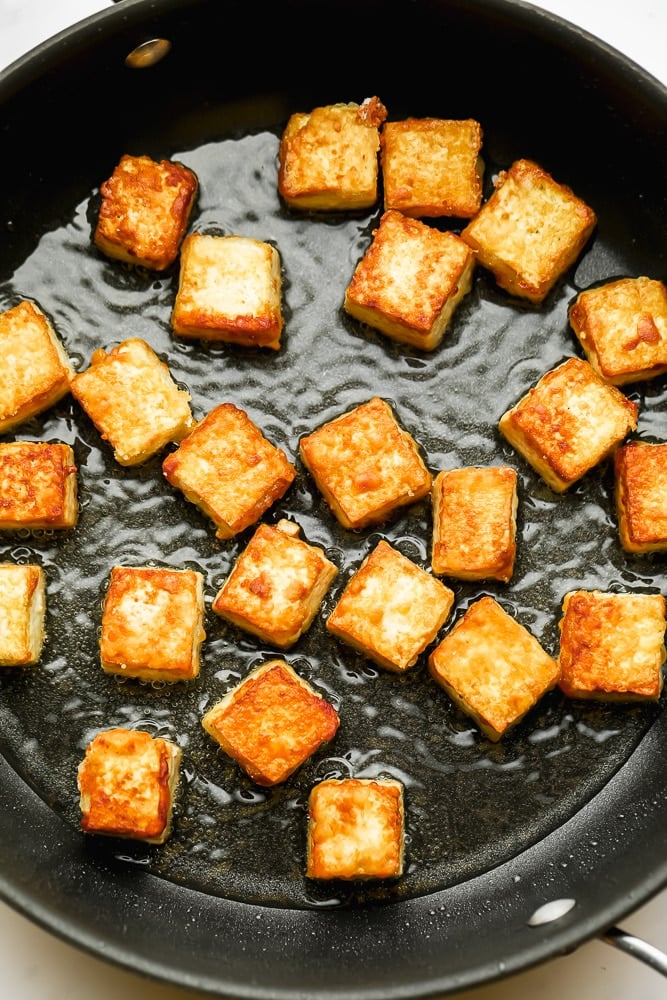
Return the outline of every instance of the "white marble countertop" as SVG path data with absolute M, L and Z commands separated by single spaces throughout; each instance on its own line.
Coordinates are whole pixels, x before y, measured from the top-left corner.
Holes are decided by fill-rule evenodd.
M 10 1000 L 108 1000 L 203 1000 L 202 995 L 146 980 L 88 955 L 49 934 L 0 901 L 0 967 L 2 971 L 1 996 Z M 596 939 L 580 947 L 576 952 L 505 980 L 454 996 L 453 1000 L 560 1000 L 567 995 L 595 1000 L 666 1000 L 667 981 L 652 969 Z M 562 16 L 624 53 L 663 82 L 667 83 L 667 1 L 663 0 L 550 0 L 535 5 Z M 103 0 L 0 0 L 0 68 L 52 34 L 109 5 Z M 622 922 L 623 929 L 667 952 L 667 889 Z

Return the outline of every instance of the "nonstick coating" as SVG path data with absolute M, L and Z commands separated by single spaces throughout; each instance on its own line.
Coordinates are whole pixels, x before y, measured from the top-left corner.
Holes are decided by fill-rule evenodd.
M 157 459 L 138 470 L 121 470 L 72 400 L 22 428 L 16 437 L 68 440 L 74 445 L 82 481 L 82 521 L 73 535 L 7 538 L 2 558 L 42 561 L 50 578 L 48 640 L 41 669 L 0 677 L 2 890 L 4 897 L 44 926 L 102 957 L 172 983 L 239 997 L 409 997 L 452 991 L 502 976 L 557 954 L 602 931 L 666 883 L 667 773 L 660 750 L 666 724 L 662 707 L 582 706 L 552 692 L 501 746 L 486 742 L 429 679 L 423 663 L 404 677 L 387 676 L 326 637 L 322 620 L 353 568 L 380 536 L 428 568 L 429 509 L 421 504 L 376 530 L 350 535 L 337 526 L 297 459 L 299 436 L 375 393 L 389 400 L 434 470 L 459 464 L 511 463 L 520 475 L 519 557 L 512 585 L 455 586 L 457 615 L 480 593 L 492 593 L 555 653 L 561 596 L 574 586 L 664 591 L 663 557 L 628 559 L 618 545 L 608 464 L 558 499 L 496 434 L 497 417 L 548 367 L 579 351 L 566 322 L 567 304 L 580 288 L 626 273 L 664 277 L 667 207 L 662 182 L 667 94 L 657 82 L 579 31 L 526 5 L 505 3 L 337 3 L 326 35 L 317 29 L 306 4 L 125 3 L 45 45 L 0 79 L 6 180 L 2 203 L 3 247 L 0 287 L 3 309 L 25 294 L 45 306 L 81 369 L 94 349 L 135 334 L 147 338 L 191 392 L 196 417 L 226 398 L 238 403 L 298 464 L 297 484 L 266 518 L 289 515 L 339 564 L 340 576 L 314 628 L 286 658 L 338 706 L 343 724 L 334 744 L 315 755 L 283 789 L 262 794 L 213 748 L 198 723 L 203 710 L 272 650 L 208 617 L 202 679 L 174 690 L 117 684 L 99 671 L 95 638 L 105 583 L 112 562 L 197 566 L 206 574 L 208 603 L 249 535 L 221 544 L 206 521 L 162 480 Z M 493 174 L 519 156 L 535 158 L 595 208 L 600 225 L 585 254 L 538 310 L 509 299 L 482 271 L 439 349 L 430 356 L 391 344 L 342 315 L 342 293 L 379 214 L 311 219 L 287 212 L 276 197 L 275 164 L 278 136 L 290 111 L 379 94 L 393 117 L 475 117 L 483 123 L 488 194 Z M 282 254 L 287 331 L 279 354 L 177 344 L 168 327 L 176 270 L 158 278 L 105 261 L 89 244 L 100 185 L 123 151 L 177 157 L 197 170 L 203 187 L 192 228 L 209 232 L 241 232 L 274 242 Z M 184 746 L 186 766 L 173 839 L 159 851 L 81 836 L 72 776 L 86 741 L 97 728 L 126 722 L 174 737 Z M 302 867 L 307 793 L 314 781 L 330 774 L 394 774 L 407 784 L 407 874 L 394 885 L 321 887 L 305 883 Z M 628 392 L 640 404 L 639 438 L 665 439 L 664 379 Z M 171 54 L 151 71 L 128 71 L 122 59 L 137 43 L 156 36 L 172 40 Z M 526 922 L 542 902 L 567 897 L 577 905 L 555 925 L 533 929 Z

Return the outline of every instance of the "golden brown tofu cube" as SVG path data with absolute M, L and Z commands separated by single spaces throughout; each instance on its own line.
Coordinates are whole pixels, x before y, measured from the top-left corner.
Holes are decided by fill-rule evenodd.
M 640 553 L 667 550 L 667 443 L 654 443 L 631 441 L 617 449 L 614 461 L 616 506 L 621 544 L 626 551 Z
M 39 529 L 59 530 L 73 528 L 78 520 L 77 470 L 73 450 L 68 444 L 24 441 L 0 443 L 0 530 Z
M 81 826 L 85 833 L 140 840 L 161 845 L 171 833 L 174 800 L 180 775 L 181 749 L 172 741 L 159 737 L 152 737 L 147 732 L 116 727 L 99 733 L 88 745 L 78 769 L 78 786 L 80 794 Z
M 282 783 L 325 743 L 333 739 L 340 725 L 337 711 L 283 660 L 271 660 L 254 669 L 243 681 L 228 693 L 203 716 L 202 723 L 204 729 L 237 764 L 260 786 L 271 786 Z
M 484 596 L 472 604 L 429 656 L 429 668 L 434 679 L 462 711 L 471 717 L 483 733 L 495 743 L 525 716 L 545 693 L 554 687 L 559 679 L 558 662 L 546 652 L 538 641 L 525 627 L 512 617 L 491 596 Z
M 188 500 L 200 508 L 215 524 L 217 537 L 223 539 L 232 537 L 258 521 L 264 512 L 287 491 L 296 474 L 296 470 L 283 451 L 269 442 L 244 411 L 230 403 L 223 403 L 211 410 L 171 454 L 163 461 L 163 472 L 168 482 L 181 491 Z
M 382 667 L 393 672 L 403 672 L 415 665 L 419 656 L 436 637 L 452 607 L 455 596 L 450 589 L 382 539 L 349 580 L 326 624 L 329 632 Z
M 5 433 L 34 416 L 43 412 L 61 399 L 67 394 L 74 371 L 64 348 L 51 324 L 41 310 L 30 301 L 24 301 L 0 314 L 0 433 Z
M 449 120 L 430 118 L 413 118 L 385 123 L 381 133 L 381 160 L 385 210 L 395 209 L 410 217 L 443 217 L 472 218 L 481 207 L 484 165 L 480 154 L 483 135 L 479 122 L 472 120 Z
M 37 663 L 41 655 L 45 636 L 46 586 L 44 569 L 37 565 L 17 565 L 10 563 L 0 563 L 0 667 L 23 667 Z
M 203 576 L 197 571 L 149 567 L 114 566 L 111 572 L 102 615 L 100 646 L 101 665 L 105 672 L 148 681 L 188 681 L 198 676 L 200 669 L 200 649 L 205 636 L 203 624 L 204 610 Z
M 116 461 L 123 466 L 133 466 L 146 461 L 171 442 L 179 442 L 193 426 L 189 392 L 178 388 L 167 366 L 146 342 L 138 338 L 129 338 L 107 352 L 101 349 L 94 352 L 88 369 L 76 375 L 72 381 L 72 393 L 99 431 L 103 439 L 111 445 Z
M 421 456 L 416 442 L 398 423 L 389 405 L 377 396 L 332 420 L 300 440 L 300 452 L 302 459 L 331 510 L 344 527 L 356 529 L 385 521 L 401 507 L 415 503 L 430 493 L 432 477 Z
M 662 666 L 665 661 L 665 598 L 659 594 L 617 593 L 579 590 L 566 593 L 563 603 L 563 615 L 560 622 L 560 687 L 567 696 L 575 698 L 623 701 L 658 701 L 663 687 Z
M 503 467 L 468 467 L 442 471 L 436 476 L 432 491 L 433 520 L 432 555 L 431 561 L 433 573 L 467 580 L 497 579 L 508 583 L 513 574 L 516 551 L 517 475 L 513 468 Z
M 157 271 L 163 271 L 175 260 L 187 228 L 192 208 L 198 192 L 198 180 L 195 173 L 180 163 L 166 160 L 155 161 L 146 155 L 138 156 L 123 155 L 111 175 L 99 188 L 102 198 L 93 242 L 106 256 Z
M 335 879 L 362 880 L 396 878 L 402 874 L 404 857 L 404 797 L 402 784 L 396 779 L 371 779 L 347 778 L 322 780 L 312 788 L 309 798 L 307 863 L 306 875 L 313 879 Z
M 541 378 L 518 403 L 504 414 L 499 421 L 499 429 L 512 446 L 521 454 L 556 492 L 563 492 L 595 466 L 615 451 L 629 432 L 637 427 L 638 407 L 615 387 L 604 382 L 587 362 L 578 358 L 570 358 Z
M 570 324 L 592 366 L 608 382 L 617 385 L 653 378 L 667 371 L 667 288 L 663 282 L 643 276 L 635 278 L 624 278 L 581 292 L 569 310 Z
M 231 572 L 213 601 L 212 610 L 226 620 L 270 643 L 285 649 L 293 645 L 310 626 L 338 570 L 319 547 L 309 544 L 299 537 L 299 525 L 282 519 L 276 526 L 260 524 L 244 551 L 239 556 Z
M 456 308 L 471 288 L 475 259 L 469 247 L 454 233 L 433 228 L 416 219 L 411 219 L 396 211 L 387 211 L 382 217 L 368 249 L 357 265 L 345 294 L 344 307 L 347 313 L 395 340 L 432 351 L 441 341 Z
M 386 118 L 386 110 L 377 97 L 371 97 L 359 104 L 352 102 L 318 107 L 307 113 L 294 113 L 289 119 L 282 135 L 279 148 L 278 192 L 288 206 L 296 209 L 322 211 L 355 210 L 374 206 L 378 196 L 379 152 L 380 146 L 379 129 Z
M 268 243 L 238 235 L 220 236 L 193 233 L 185 239 L 181 252 L 180 277 L 171 320 L 174 332 L 181 337 L 210 341 L 223 341 L 245 346 L 279 350 L 283 325 L 281 291 L 281 263 L 278 251 Z
M 592 233 L 597 221 L 594 211 L 574 194 L 569 186 L 557 182 L 538 164 L 523 158 L 498 175 L 493 194 L 461 233 L 462 239 L 470 245 L 480 263 L 493 273 L 498 285 L 513 295 L 525 298 L 536 304 L 541 303 L 556 281 L 576 260 Z

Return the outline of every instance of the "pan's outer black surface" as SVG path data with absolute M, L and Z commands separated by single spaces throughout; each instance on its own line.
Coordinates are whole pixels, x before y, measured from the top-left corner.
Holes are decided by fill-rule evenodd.
M 312 4 L 128 0 L 34 51 L 0 79 L 3 162 L 3 271 L 9 273 L 66 208 L 86 196 L 121 150 L 132 148 L 138 138 L 147 152 L 186 146 L 207 137 L 281 120 L 291 110 L 377 92 L 397 116 L 438 113 L 440 94 L 446 94 L 448 117 L 477 117 L 489 123 L 485 146 L 495 162 L 506 162 L 517 149 L 571 178 L 576 163 L 575 189 L 603 214 L 623 190 L 636 192 L 635 209 L 615 236 L 633 246 L 636 270 L 664 276 L 667 253 L 667 192 L 663 183 L 667 96 L 661 85 L 594 40 L 528 5 L 502 2 L 343 2 L 321 7 L 313 24 Z M 617 921 L 666 884 L 667 774 L 664 758 L 667 720 L 662 713 L 625 766 L 588 805 L 549 837 L 491 872 L 442 892 L 389 905 L 326 912 L 259 907 L 207 896 L 114 863 L 69 827 L 0 759 L 1 888 L 4 898 L 45 927 L 100 956 L 156 978 L 221 995 L 268 998 L 417 997 L 461 989 L 519 970 L 574 947 Z M 132 73 L 122 63 L 129 49 L 156 35 L 173 41 L 170 57 L 150 72 Z M 543 902 L 566 897 L 577 905 L 555 925 L 531 929 L 526 921 Z

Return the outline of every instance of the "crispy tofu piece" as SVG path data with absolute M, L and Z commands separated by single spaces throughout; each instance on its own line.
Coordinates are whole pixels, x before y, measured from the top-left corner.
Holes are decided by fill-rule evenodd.
M 178 442 L 190 431 L 194 423 L 190 407 L 191 398 L 188 392 L 178 388 L 167 366 L 146 342 L 138 338 L 129 338 L 109 351 L 100 349 L 93 352 L 89 369 L 73 376 L 71 392 L 95 425 L 104 440 L 111 445 L 116 461 L 123 466 L 133 466 L 145 462 L 171 442 Z
M 632 441 L 619 447 L 614 458 L 615 494 L 620 541 L 626 551 L 638 553 L 667 550 L 667 443 L 653 443 Z
M 571 358 L 543 376 L 516 405 L 507 411 L 499 421 L 499 429 L 509 442 L 544 479 L 555 492 L 563 492 L 599 463 L 614 452 L 629 432 L 637 427 L 638 405 L 623 395 L 619 389 L 604 382 L 587 361 L 577 358 Z
M 560 276 L 575 262 L 594 230 L 597 221 L 594 211 L 573 193 L 569 186 L 557 182 L 539 165 L 529 160 L 520 159 L 498 175 L 493 193 L 477 214 L 462 231 L 461 237 L 472 248 L 481 264 L 492 272 L 498 285 L 513 295 L 540 304 Z
M 483 133 L 479 122 L 472 120 L 449 120 L 428 117 L 386 122 L 381 132 L 381 164 L 383 181 L 385 210 L 395 209 L 410 217 L 442 217 L 471 218 L 479 211 L 482 199 L 482 180 L 484 168 L 481 152 Z
M 172 741 L 159 737 L 152 737 L 147 732 L 117 727 L 98 733 L 88 745 L 78 769 L 78 786 L 80 794 L 81 828 L 85 833 L 141 840 L 153 844 L 163 844 L 171 833 L 174 800 L 180 775 L 181 749 Z
M 377 396 L 332 420 L 302 438 L 300 442 L 301 458 L 334 515 L 345 528 L 357 529 L 385 521 L 400 508 L 415 503 L 430 493 L 432 477 L 421 456 L 417 444 L 408 432 L 401 428 L 390 406 Z
M 308 820 L 307 877 L 320 880 L 333 879 L 362 880 L 396 878 L 403 874 L 404 854 L 404 796 L 402 783 L 394 779 L 345 778 L 323 780 L 312 788 L 309 798 Z
M 611 384 L 620 385 L 653 378 L 667 371 L 667 288 L 663 282 L 642 276 L 635 278 L 623 278 L 581 292 L 569 309 L 569 321 L 589 362 L 603 379 Z
M 238 235 L 220 236 L 194 233 L 185 238 L 181 252 L 180 277 L 171 320 L 173 330 L 180 337 L 200 340 L 229 342 L 244 346 L 278 350 L 283 327 L 282 306 L 281 260 L 277 249 L 268 243 Z
M 282 783 L 325 743 L 333 739 L 340 725 L 337 711 L 283 660 L 277 659 L 265 662 L 253 670 L 242 682 L 229 692 L 202 717 L 202 724 L 204 729 L 256 784 L 267 787 Z
M 507 466 L 495 467 L 468 467 L 441 471 L 435 478 L 432 491 L 433 521 L 432 552 L 431 566 L 434 573 L 466 580 L 496 579 L 508 583 L 513 574 L 516 551 L 516 517 L 518 504 L 517 477 L 515 470 Z
M 471 717 L 480 729 L 490 740 L 497 742 L 530 711 L 544 694 L 555 686 L 559 678 L 559 664 L 543 648 L 538 641 L 525 627 L 512 617 L 491 596 L 484 596 L 473 603 L 432 652 L 428 662 L 431 675 L 462 711 Z
M 24 301 L 0 314 L 0 433 L 6 433 L 27 420 L 51 407 L 68 393 L 74 371 L 64 347 L 44 313 L 33 302 Z
M 288 206 L 294 209 L 322 211 L 356 210 L 374 206 L 378 196 L 379 155 L 380 141 L 379 130 L 386 118 L 386 109 L 377 97 L 371 97 L 359 104 L 352 102 L 318 107 L 307 113 L 296 113 L 291 115 L 281 137 L 279 151 L 278 192 Z
M 39 529 L 63 530 L 72 528 L 77 524 L 79 509 L 78 505 L 77 472 L 73 449 L 65 443 L 50 443 L 26 441 L 0 442 L 0 530 Z
M 385 541 L 380 540 L 374 550 L 367 556 L 348 582 L 326 623 L 329 632 L 385 669 L 400 673 L 415 665 L 419 656 L 434 639 L 450 613 L 454 600 L 454 593 L 440 581 L 421 568 Z
M 664 597 L 658 594 L 619 593 L 580 590 L 567 593 L 563 601 L 563 615 L 559 624 L 561 633 L 559 661 L 561 670 L 560 687 L 566 695 L 573 698 L 615 701 L 658 701 L 663 687 L 662 667 L 666 657 L 664 639 L 666 626 Z
M 293 645 L 308 630 L 338 570 L 319 547 L 309 544 L 299 537 L 300 528 L 293 522 L 283 519 L 275 526 L 260 524 L 213 601 L 212 610 L 223 618 L 267 642 L 285 649 Z
M 243 410 L 230 403 L 222 403 L 209 412 L 171 454 L 165 458 L 162 467 L 166 480 L 215 523 L 217 538 L 230 538 L 255 523 L 270 506 L 284 495 L 295 477 L 296 470 L 283 451 L 269 441 Z
M 370 245 L 356 267 L 345 294 L 344 307 L 347 313 L 395 340 L 431 351 L 440 343 L 456 308 L 471 288 L 475 257 L 469 247 L 454 233 L 433 228 L 416 219 L 411 219 L 397 211 L 390 210 L 384 213 Z
M 158 271 L 164 271 L 177 257 L 198 191 L 198 180 L 194 172 L 180 163 L 166 160 L 155 161 L 147 156 L 123 155 L 111 175 L 100 187 L 102 199 L 93 239 L 97 247 L 108 257 Z
M 0 667 L 22 667 L 36 664 L 41 656 L 45 635 L 46 585 L 44 570 L 40 566 L 27 564 L 18 565 L 6 562 L 0 564 Z
M 101 665 L 105 672 L 150 682 L 157 681 L 175 682 L 192 680 L 199 675 L 201 645 L 205 637 L 203 575 L 197 571 L 143 566 L 139 567 L 114 566 L 111 571 L 109 583 L 104 602 L 99 646 Z

